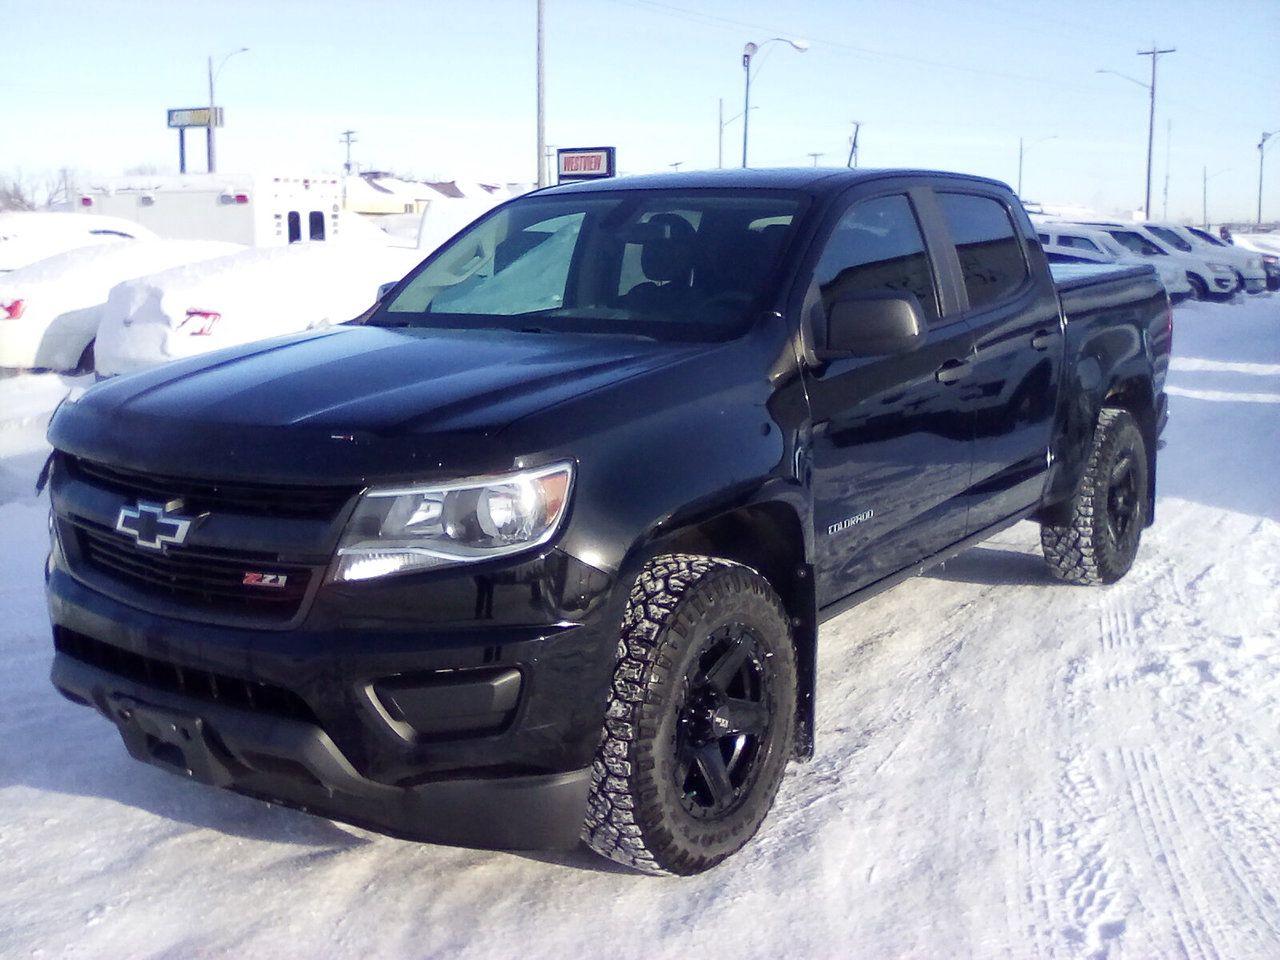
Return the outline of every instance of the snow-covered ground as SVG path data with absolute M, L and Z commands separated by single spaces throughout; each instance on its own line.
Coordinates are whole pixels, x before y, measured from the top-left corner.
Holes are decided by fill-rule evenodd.
M 586 853 L 537 856 L 455 850 L 398 841 L 189 783 L 129 760 L 108 722 L 59 698 L 45 679 L 51 655 L 40 588 L 47 508 L 30 490 L 40 459 L 37 437 L 0 462 L 0 660 L 5 681 L 0 710 L 0 957 L 595 957 L 1128 957 L 1280 957 L 1280 297 L 1273 294 L 1230 305 L 1191 304 L 1177 310 L 1170 424 L 1161 458 L 1158 517 L 1127 580 L 1107 589 L 1070 588 L 1050 582 L 1029 523 L 852 611 L 822 629 L 817 757 L 793 769 L 759 838 L 720 869 L 693 879 L 653 879 L 623 872 Z

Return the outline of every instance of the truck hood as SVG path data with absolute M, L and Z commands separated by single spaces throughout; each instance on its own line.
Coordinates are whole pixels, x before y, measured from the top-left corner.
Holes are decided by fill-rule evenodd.
M 60 449 L 113 464 L 172 475 L 203 474 L 214 461 L 222 478 L 320 479 L 339 476 L 350 479 L 406 471 L 426 457 L 443 471 L 477 463 L 481 450 L 495 456 L 494 434 L 521 417 L 618 381 L 641 375 L 709 348 L 705 345 L 665 344 L 628 337 L 524 333 L 507 330 L 440 330 L 346 326 L 236 347 L 100 383 L 74 403 L 62 406 L 50 427 L 50 440 Z

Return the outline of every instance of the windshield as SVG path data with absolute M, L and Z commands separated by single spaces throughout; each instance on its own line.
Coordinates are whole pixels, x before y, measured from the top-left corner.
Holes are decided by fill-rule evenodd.
M 1151 225 L 1147 225 L 1147 229 L 1152 232 L 1156 236 L 1176 249 L 1185 252 L 1191 252 L 1192 248 L 1190 244 L 1172 230 L 1167 228 Z
M 1219 239 L 1204 231 L 1193 227 L 1188 227 L 1187 230 L 1201 240 L 1211 245 L 1220 247 L 1227 246 L 1223 243 Z
M 1155 244 L 1135 232 L 1115 230 L 1117 231 L 1108 231 L 1113 238 L 1130 250 L 1144 256 L 1168 255 Z
M 776 269 L 801 209 L 802 200 L 789 192 L 639 191 L 533 196 L 513 203 L 471 226 L 420 267 L 370 319 L 371 324 L 452 327 L 513 327 L 517 329 L 614 333 L 680 340 L 723 340 L 743 332 Z

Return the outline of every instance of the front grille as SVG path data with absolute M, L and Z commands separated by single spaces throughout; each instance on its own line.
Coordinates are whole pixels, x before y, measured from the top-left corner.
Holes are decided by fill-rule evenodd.
M 93 569 L 136 590 L 204 611 L 284 621 L 296 616 L 312 576 L 310 567 L 278 563 L 272 554 L 234 552 L 207 548 L 184 547 L 157 551 L 139 547 L 131 538 L 124 537 L 105 527 L 78 518 L 73 521 L 81 559 Z M 282 586 L 245 585 L 246 573 L 280 574 L 286 578 Z
M 134 472 L 107 466 L 81 457 L 65 456 L 64 460 L 70 474 L 95 486 L 107 489 L 133 500 L 146 500 L 164 503 L 181 498 L 186 513 L 223 512 L 275 518 L 332 519 L 356 491 L 350 487 L 310 487 L 178 478 Z
M 61 627 L 55 627 L 54 641 L 56 650 L 77 660 L 123 678 L 154 688 L 185 695 L 201 700 L 274 715 L 318 725 L 315 714 L 301 697 L 290 690 L 266 683 L 245 680 L 209 671 L 182 666 L 163 660 L 138 654 Z

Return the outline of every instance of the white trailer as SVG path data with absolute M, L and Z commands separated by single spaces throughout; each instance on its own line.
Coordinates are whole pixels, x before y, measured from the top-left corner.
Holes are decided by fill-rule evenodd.
M 284 246 L 292 242 L 328 240 L 339 236 L 344 226 L 340 178 L 329 176 L 295 176 L 192 174 L 175 176 L 132 176 L 94 183 L 79 199 L 82 213 L 123 217 L 149 228 L 162 238 L 220 240 L 256 247 Z

